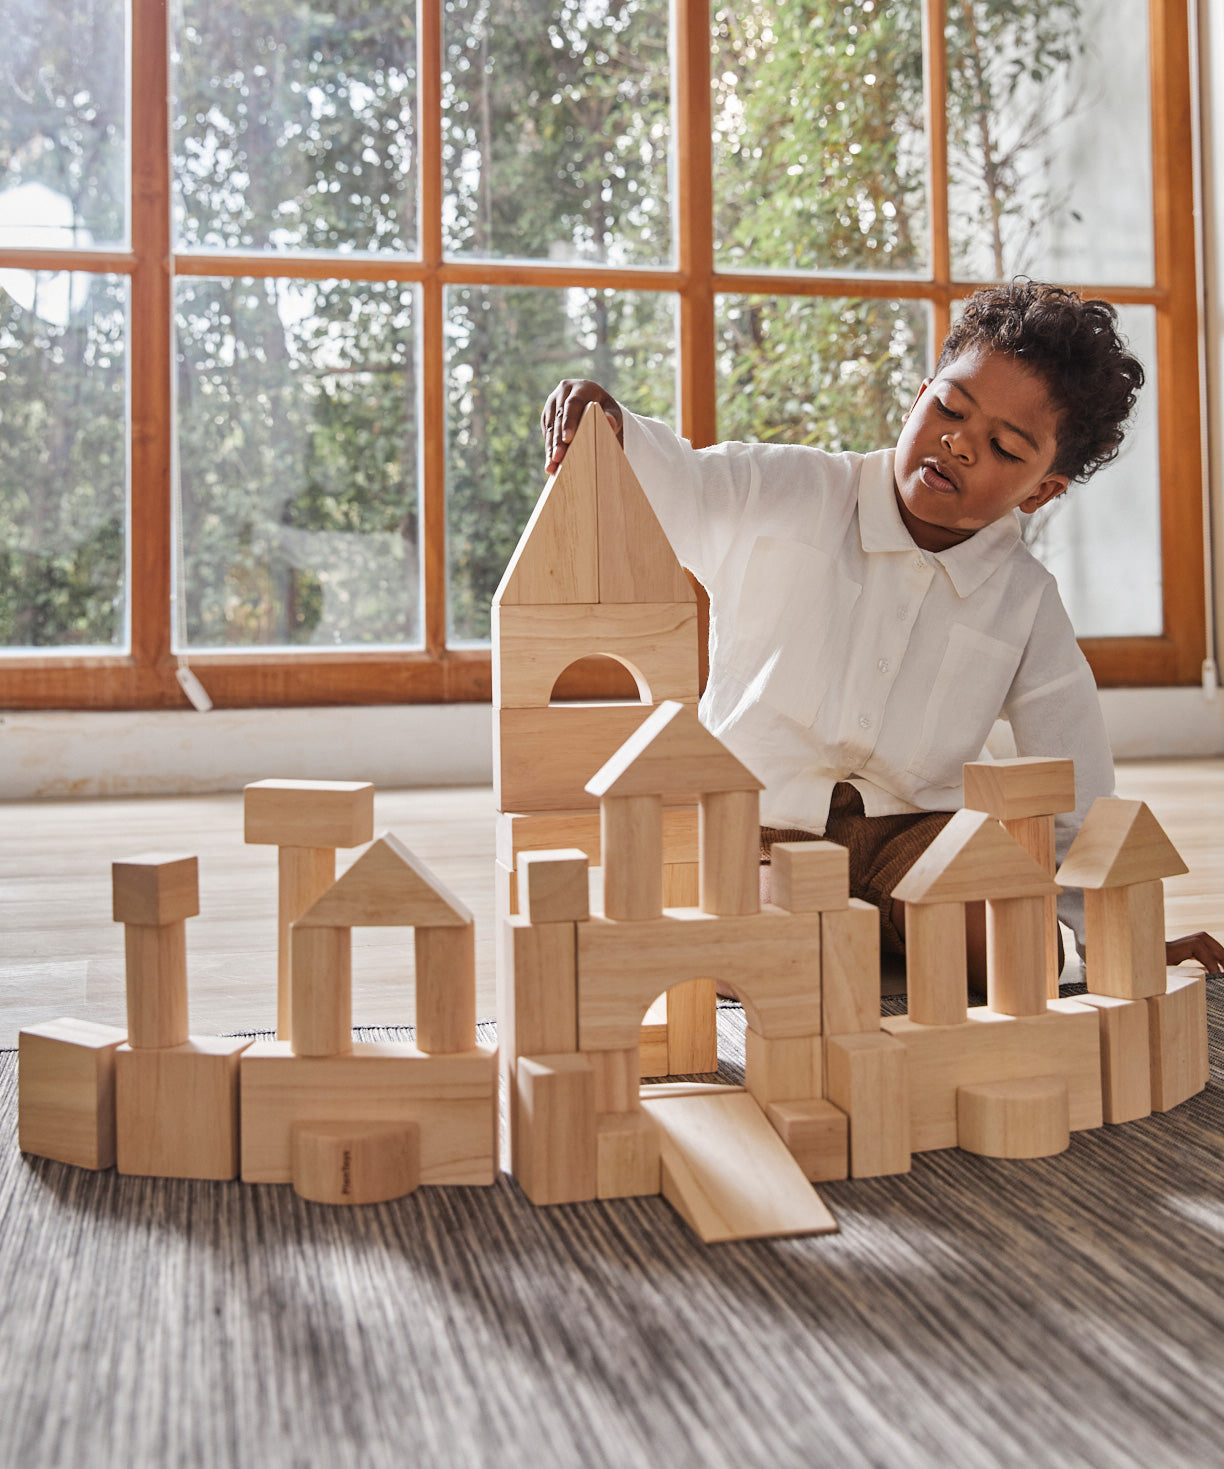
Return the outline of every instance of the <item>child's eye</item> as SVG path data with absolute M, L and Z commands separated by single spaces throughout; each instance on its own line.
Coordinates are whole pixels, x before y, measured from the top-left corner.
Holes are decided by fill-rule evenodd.
M 992 441 L 993 447 L 998 456 L 1005 460 L 1012 462 L 1021 462 L 1020 456 L 1015 455 L 1007 451 L 1000 445 L 998 441 Z
M 935 401 L 938 410 L 944 417 L 955 420 L 960 420 L 962 416 L 951 408 L 948 404 L 936 398 Z

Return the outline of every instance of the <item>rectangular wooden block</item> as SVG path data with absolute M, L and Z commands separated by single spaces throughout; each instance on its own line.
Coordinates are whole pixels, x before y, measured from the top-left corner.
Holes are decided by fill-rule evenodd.
M 1145 1117 L 1151 1113 L 1151 1067 L 1149 1049 L 1149 1002 L 1088 994 L 1076 997 L 1078 1002 L 1096 1010 L 1099 1014 L 1102 1079 L 1103 1119 L 1106 1123 L 1121 1123 Z
M 966 911 L 963 903 L 909 903 L 905 909 L 906 975 L 909 1015 L 916 1024 L 951 1025 L 963 1023 L 967 1015 L 967 984 Z
M 590 863 L 585 853 L 575 847 L 549 851 L 523 853 L 518 860 L 518 911 L 534 923 L 584 921 L 589 915 L 589 885 Z
M 500 1047 L 512 1058 L 522 1054 L 549 1054 L 577 1049 L 576 927 L 573 923 L 533 924 L 522 915 L 504 919 L 501 935 L 501 961 L 498 966 L 498 1010 Z
M 737 1088 L 698 1094 L 650 1098 L 642 1104 L 660 1128 L 662 1193 L 704 1242 L 835 1231 L 837 1224 L 753 1098 Z
M 149 853 L 113 862 L 112 867 L 112 905 L 114 921 L 155 927 L 184 920 L 199 913 L 198 860 L 194 855 Z
M 273 779 L 248 784 L 244 789 L 244 839 L 246 843 L 315 848 L 349 848 L 371 841 L 374 829 L 374 786 L 367 782 L 333 782 Z
M 1051 1001 L 1045 1014 L 1020 1017 L 1003 1016 L 984 1007 L 970 1009 L 965 1023 L 949 1027 L 916 1025 L 908 1016 L 883 1018 L 882 1029 L 905 1045 L 908 1061 L 911 1147 L 916 1151 L 957 1146 L 957 1088 L 963 1085 L 1057 1074 L 1067 1078 L 1071 1130 L 1098 1127 L 1103 1121 L 1098 1013 L 1070 999 Z
M 597 1118 L 597 1196 L 601 1199 L 656 1195 L 661 1189 L 659 1133 L 653 1119 L 640 1109 L 628 1112 L 606 1114 Z
M 600 813 L 597 807 L 579 810 L 530 812 L 499 812 L 496 825 L 496 860 L 513 869 L 521 852 L 576 848 L 585 853 L 594 866 L 602 862 Z M 695 805 L 665 806 L 663 818 L 664 864 L 697 863 L 699 812 Z M 691 900 L 668 902 L 668 906 L 698 906 L 695 889 Z
M 666 1074 L 677 1075 L 702 1074 L 716 1072 L 718 1067 L 717 1018 L 717 990 L 713 980 L 698 979 L 674 986 L 666 995 L 667 1052 L 668 1058 Z
M 176 1047 L 136 1051 L 123 1044 L 116 1053 L 116 1129 L 118 1170 L 126 1175 L 229 1180 L 238 1174 L 238 1078 L 240 1058 L 251 1042 L 235 1038 L 198 1037 Z
M 66 1017 L 25 1028 L 19 1033 L 18 1060 L 18 1144 L 22 1152 L 93 1170 L 111 1167 L 115 1160 L 115 1052 L 125 1039 L 125 1031 L 113 1027 Z
M 713 917 L 694 910 L 673 910 L 653 922 L 617 923 L 595 917 L 579 927 L 579 1044 L 583 1050 L 614 1049 L 635 1044 L 642 1016 L 658 994 L 688 979 L 714 979 L 734 987 L 752 1026 L 764 1036 L 808 1035 L 820 1029 L 820 914 L 786 914 L 767 906 L 758 914 L 741 917 Z
M 668 1018 L 667 995 L 658 996 L 647 1012 L 642 1024 L 639 1043 L 640 1063 L 640 1073 L 642 1077 L 662 1077 L 670 1074 L 668 1043 Z
M 575 702 L 530 709 L 494 710 L 494 799 L 499 811 L 523 812 L 594 808 L 598 802 L 584 787 L 651 713 L 649 705 Z
M 1174 972 L 1169 972 L 1167 993 L 1148 998 L 1152 1107 L 1153 1111 L 1166 1111 L 1203 1089 L 1209 1081 L 1209 1072 L 1205 977 Z
M 777 906 L 790 912 L 844 909 L 849 901 L 849 850 L 830 841 L 775 843 L 771 849 L 771 900 Z
M 624 1049 L 583 1052 L 590 1066 L 594 1080 L 595 1109 L 598 1114 L 628 1112 L 638 1108 L 641 1076 L 639 1047 L 633 1046 Z
M 1017 757 L 999 760 L 967 763 L 963 769 L 965 807 L 987 813 L 1002 821 L 1074 811 L 1076 805 L 1074 763 L 1070 758 Z
M 875 906 L 858 899 L 850 899 L 844 909 L 823 911 L 821 917 L 821 981 L 823 1029 L 825 1035 L 874 1032 L 880 1028 L 880 954 L 879 913 Z
M 292 1176 L 292 1124 L 305 1121 L 412 1121 L 420 1124 L 422 1184 L 492 1184 L 496 1165 L 497 1094 L 495 1049 L 480 1047 L 464 1055 L 427 1056 L 408 1044 L 355 1043 L 351 1054 L 331 1057 L 296 1057 L 284 1042 L 256 1042 L 243 1055 L 240 1067 L 241 1176 L 246 1182 L 290 1183 Z
M 597 1186 L 597 1163 L 595 1079 L 588 1058 L 573 1053 L 549 1056 L 519 1057 L 517 1064 L 516 1175 L 529 1200 L 538 1205 L 569 1203 L 595 1198 Z
M 825 1073 L 826 1097 L 849 1117 L 850 1175 L 857 1178 L 909 1172 L 911 1164 L 910 1097 L 906 1048 L 886 1034 L 874 1033 L 826 1038 Z
M 818 1098 L 823 1096 L 823 1042 L 820 1034 L 767 1040 L 748 1025 L 745 1032 L 745 1078 L 747 1089 L 762 1107 L 776 1101 Z
M 841 1180 L 849 1177 L 849 1118 L 837 1106 L 824 1098 L 771 1103 L 766 1109 L 768 1118 L 810 1182 Z

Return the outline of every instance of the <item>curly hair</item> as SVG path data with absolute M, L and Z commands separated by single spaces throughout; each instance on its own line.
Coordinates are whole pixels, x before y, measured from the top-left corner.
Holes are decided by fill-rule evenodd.
M 1057 453 L 1049 472 L 1067 475 L 1071 481 L 1085 481 L 1117 455 L 1145 375 L 1143 367 L 1118 333 L 1116 308 L 1104 300 L 1086 300 L 1073 291 L 1051 284 L 1018 279 L 1009 284 L 980 290 L 970 297 L 941 348 L 938 371 L 974 347 L 1011 355 L 1041 379 L 1058 414 Z

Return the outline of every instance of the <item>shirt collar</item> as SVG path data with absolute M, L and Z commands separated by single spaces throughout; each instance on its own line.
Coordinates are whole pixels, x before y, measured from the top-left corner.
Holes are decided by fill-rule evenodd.
M 859 483 L 859 517 L 861 542 L 864 552 L 912 552 L 915 544 L 904 524 L 896 504 L 893 470 L 895 449 L 875 451 L 864 456 Z M 964 598 L 974 593 L 1010 554 L 1020 538 L 1018 513 L 1012 512 L 982 529 L 965 541 L 943 552 L 924 552 L 944 568 L 958 596 Z

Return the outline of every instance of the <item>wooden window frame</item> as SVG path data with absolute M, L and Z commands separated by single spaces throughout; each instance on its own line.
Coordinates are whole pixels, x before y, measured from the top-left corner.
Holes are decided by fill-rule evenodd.
M 415 283 L 421 296 L 424 647 L 416 650 L 191 652 L 190 663 L 218 707 L 482 701 L 492 696 L 489 650 L 447 646 L 446 562 L 444 292 L 448 285 L 587 287 L 668 291 L 679 301 L 679 416 L 682 433 L 698 446 L 716 441 L 715 301 L 722 294 L 876 297 L 930 303 L 937 342 L 947 330 L 952 304 L 981 284 L 957 280 L 951 273 L 948 226 L 944 32 L 947 0 L 925 0 L 932 236 L 931 269 L 925 277 L 733 272 L 716 270 L 713 217 L 709 0 L 675 0 L 676 268 L 643 270 L 446 259 L 442 241 L 441 0 L 419 0 L 421 249 L 415 258 L 172 252 L 167 0 L 133 0 L 131 250 L 0 251 L 0 264 L 33 270 L 72 269 L 125 275 L 130 282 L 130 655 L 5 655 L 0 658 L 0 708 L 186 708 L 172 643 L 171 568 L 171 276 L 338 278 Z M 1165 685 L 1198 682 L 1206 649 L 1198 308 L 1189 0 L 1149 0 L 1155 253 L 1151 288 L 1077 285 L 1118 304 L 1150 306 L 1157 317 L 1164 635 L 1089 639 L 1082 644 L 1101 685 Z M 620 691 L 594 673 L 580 682 L 587 695 Z

